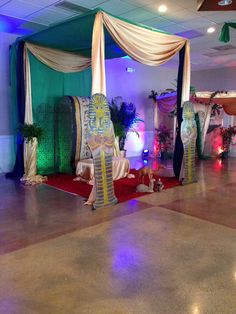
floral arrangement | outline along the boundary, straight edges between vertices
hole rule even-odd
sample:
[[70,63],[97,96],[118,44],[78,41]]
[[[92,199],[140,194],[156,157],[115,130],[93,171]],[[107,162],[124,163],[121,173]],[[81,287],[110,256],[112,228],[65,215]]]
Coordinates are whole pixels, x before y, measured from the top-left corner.
[[126,141],[128,132],[135,132],[139,137],[139,134],[135,127],[136,127],[139,122],[144,122],[139,116],[139,115],[136,110],[136,106],[132,103],[127,103],[123,101],[122,97],[118,96],[113,99],[109,105],[111,115],[111,119],[113,123],[114,128],[115,136],[119,137],[119,146],[120,150],[124,150],[125,142]]
[[160,125],[160,127],[156,129],[156,140],[158,144],[158,151],[162,153],[163,152],[169,152],[171,151],[173,138],[172,134],[172,130],[167,128],[166,126],[162,125]]
[[34,124],[27,124],[25,123],[19,127],[19,130],[21,134],[25,139],[27,143],[28,143],[34,139],[32,138],[37,138],[39,140],[41,139],[43,131],[38,125]]
[[230,146],[232,143],[233,142],[233,138],[236,134],[236,126],[230,126],[227,128],[222,128],[220,129],[220,133],[222,137],[222,148],[223,152],[229,152],[230,148]]

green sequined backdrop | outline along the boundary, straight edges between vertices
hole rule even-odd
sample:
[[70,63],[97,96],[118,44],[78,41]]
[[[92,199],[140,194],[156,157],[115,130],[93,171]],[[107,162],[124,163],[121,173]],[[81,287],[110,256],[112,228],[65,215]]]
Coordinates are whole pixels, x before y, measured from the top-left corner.
[[[38,146],[38,151],[37,168],[39,174],[49,174],[54,173],[59,170],[58,167],[58,157],[56,153],[58,148],[56,144],[56,116],[55,111],[56,105],[64,95],[69,95],[90,96],[91,90],[91,69],[88,69],[82,72],[65,74],[52,69],[43,64],[30,54],[31,79],[32,93],[33,121],[43,128],[43,136]],[[65,150],[60,152],[60,160],[63,170],[68,165],[63,165],[71,154],[72,153],[67,151],[72,148],[70,145],[64,147],[60,145],[60,150]],[[70,118],[69,116],[65,116],[65,125],[67,125]],[[62,136],[70,136],[69,132],[64,132]],[[69,143],[72,139],[68,138]],[[60,136],[58,136],[59,141],[60,143]],[[59,124],[63,124],[62,120]]]

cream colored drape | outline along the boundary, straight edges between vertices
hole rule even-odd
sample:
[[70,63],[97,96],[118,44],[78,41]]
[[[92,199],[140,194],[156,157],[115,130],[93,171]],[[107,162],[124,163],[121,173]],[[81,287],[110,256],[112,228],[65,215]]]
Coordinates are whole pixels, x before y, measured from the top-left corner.
[[79,72],[91,66],[91,59],[81,56],[80,55],[62,51],[55,49],[48,48],[26,42],[24,48],[24,66],[25,88],[25,123],[32,124],[33,122],[32,107],[31,84],[31,80],[30,65],[28,51],[29,51],[39,60],[51,68],[58,71],[65,73]]
[[25,47],[39,60],[51,68],[57,71],[65,73],[69,73],[82,71],[87,68],[91,66],[91,59],[74,53],[62,51],[60,50],[48,48],[42,46],[36,45],[29,43],[25,43]]
[[103,18],[99,11],[96,16],[95,19],[93,28],[92,45],[92,95],[96,93],[101,93],[105,95],[106,95],[106,86],[105,65],[105,44],[104,37]]
[[[51,68],[58,71],[65,73],[78,72],[83,70],[91,66],[91,59],[75,54],[58,50],[56,49],[52,49],[32,44],[26,42],[24,46],[24,67],[25,89],[25,123],[29,124],[33,124],[32,102],[31,87],[31,75],[29,57],[28,50],[39,60]],[[32,179],[37,181],[43,179],[36,175],[36,168],[35,171],[35,175],[27,175],[28,169],[32,169],[36,167],[36,158],[37,144],[35,144],[36,147],[33,152],[31,143],[26,143],[24,152],[25,170],[25,175],[23,181],[27,182],[28,178]],[[35,179],[37,176],[37,180]],[[28,153],[31,152],[32,154]]]
[[93,32],[92,53],[92,68],[93,74],[92,93],[105,93],[106,90],[104,56],[104,34],[103,25],[104,25],[116,43],[131,57],[135,60],[146,65],[155,66],[161,65],[169,60],[185,46],[185,57],[183,79],[182,102],[189,100],[190,80],[190,46],[188,40],[178,36],[161,33],[153,30],[136,25],[127,22],[109,15],[104,12],[98,12],[96,15]]

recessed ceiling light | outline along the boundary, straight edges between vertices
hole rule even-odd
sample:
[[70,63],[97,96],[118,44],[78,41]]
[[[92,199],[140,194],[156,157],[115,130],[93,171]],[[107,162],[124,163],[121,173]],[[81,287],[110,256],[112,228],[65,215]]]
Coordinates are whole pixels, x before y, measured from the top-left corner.
[[215,27],[210,27],[207,29],[207,33],[209,33],[210,34],[215,32]]
[[222,6],[226,6],[232,4],[232,0],[222,0],[218,2],[218,5]]
[[167,6],[163,4],[164,5],[161,5],[158,7],[158,11],[161,13],[165,13],[167,10]]

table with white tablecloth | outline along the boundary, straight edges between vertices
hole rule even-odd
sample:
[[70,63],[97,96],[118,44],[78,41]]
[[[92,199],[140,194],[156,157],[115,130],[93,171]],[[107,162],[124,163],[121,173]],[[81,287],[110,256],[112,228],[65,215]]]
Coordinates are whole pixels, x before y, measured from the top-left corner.
[[[86,160],[81,160],[77,163],[76,172],[77,177],[76,180],[80,180],[88,183],[92,185],[94,184],[94,170],[93,159],[84,159]],[[130,163],[128,159],[120,157],[113,157],[113,180],[117,180],[125,177],[129,174],[130,168]]]

